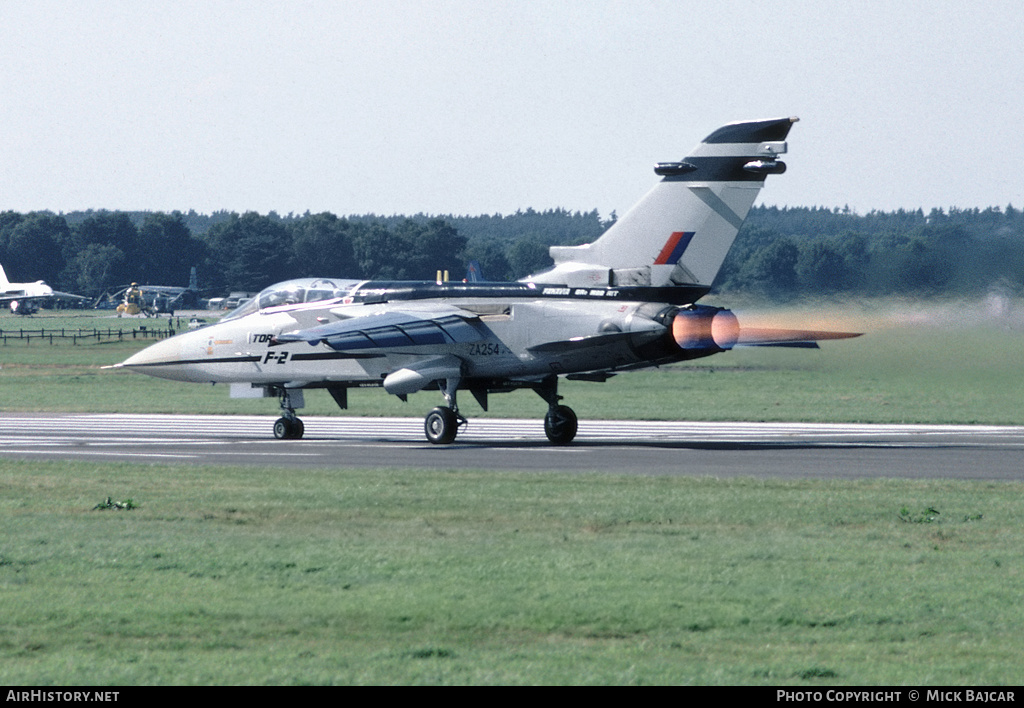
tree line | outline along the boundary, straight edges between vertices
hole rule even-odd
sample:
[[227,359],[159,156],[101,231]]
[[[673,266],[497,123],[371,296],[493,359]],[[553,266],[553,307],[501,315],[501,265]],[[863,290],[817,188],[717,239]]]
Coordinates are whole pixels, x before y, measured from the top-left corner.
[[1024,290],[1024,213],[1010,205],[1004,210],[994,207],[985,209],[878,212],[858,215],[847,209],[758,207],[752,210],[716,281],[716,290],[750,292],[779,299],[816,294],[947,296],[977,295],[997,289],[1018,293]]
[[[540,212],[528,210],[509,215],[453,216],[339,216],[329,213],[290,215],[218,212],[214,214],[146,212],[0,213],[0,261],[12,281],[44,280],[58,289],[95,296],[130,283],[186,285],[191,267],[197,267],[201,287],[212,294],[238,290],[256,291],[283,279],[318,276],[346,278],[432,280],[438,270],[447,270],[455,280],[461,278],[469,261],[478,261],[489,280],[513,280],[549,267],[548,246],[593,242],[615,219],[602,220],[597,211],[580,212],[557,209]],[[813,294],[900,295],[968,295],[998,287],[1016,292],[1024,291],[1024,213],[1012,207],[989,209],[876,212],[860,215],[846,209],[758,207],[753,208],[714,285],[718,292],[744,292],[780,299]]]

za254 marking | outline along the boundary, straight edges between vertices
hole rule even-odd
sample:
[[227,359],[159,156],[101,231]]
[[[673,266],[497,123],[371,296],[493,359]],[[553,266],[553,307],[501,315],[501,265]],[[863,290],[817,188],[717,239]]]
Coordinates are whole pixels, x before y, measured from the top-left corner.
[[469,355],[474,356],[490,356],[502,354],[502,349],[500,345],[496,343],[486,342],[478,343],[470,344],[469,349]]

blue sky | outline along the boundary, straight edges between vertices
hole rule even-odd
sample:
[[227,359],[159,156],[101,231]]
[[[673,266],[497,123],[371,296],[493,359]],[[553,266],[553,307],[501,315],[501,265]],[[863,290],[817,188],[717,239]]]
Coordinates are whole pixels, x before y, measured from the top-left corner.
[[653,162],[680,159],[704,136],[727,121],[799,115],[790,137],[789,172],[768,182],[759,203],[783,206],[849,206],[857,211],[1024,205],[1024,93],[1023,4],[1017,0],[841,3],[747,0],[640,2],[565,1],[221,2],[64,2],[0,0],[0,130],[0,211],[105,209],[412,214],[510,213],[532,207],[623,213],[654,183]]

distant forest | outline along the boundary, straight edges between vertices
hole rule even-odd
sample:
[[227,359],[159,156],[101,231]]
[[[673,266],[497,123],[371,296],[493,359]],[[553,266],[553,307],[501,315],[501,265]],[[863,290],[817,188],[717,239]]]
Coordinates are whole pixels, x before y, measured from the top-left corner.
[[[456,216],[339,216],[329,213],[293,215],[218,212],[213,214],[145,212],[0,213],[0,261],[12,281],[44,280],[57,289],[96,296],[133,282],[155,285],[187,285],[191,266],[197,266],[200,286],[210,296],[235,291],[257,291],[277,281],[300,277],[433,280],[438,270],[449,270],[452,279],[462,279],[469,261],[478,261],[487,280],[514,280],[549,267],[548,246],[592,242],[615,221],[601,219],[598,212],[528,211],[508,215]],[[993,289],[1016,293],[1024,292],[1024,212],[1012,207],[988,209],[876,212],[860,215],[845,209],[757,207],[752,210],[715,283],[716,292],[755,294],[778,300],[820,294],[948,296],[981,294]]]

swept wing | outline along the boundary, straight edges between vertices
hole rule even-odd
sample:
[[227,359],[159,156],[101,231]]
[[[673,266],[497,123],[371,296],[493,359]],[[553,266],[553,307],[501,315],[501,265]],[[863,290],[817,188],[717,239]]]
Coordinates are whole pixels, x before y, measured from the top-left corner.
[[457,308],[439,307],[421,312],[390,311],[346,319],[302,330],[278,335],[275,340],[282,343],[304,341],[314,346],[322,342],[337,351],[352,351],[368,349],[388,349],[477,342],[485,338],[477,315]]

